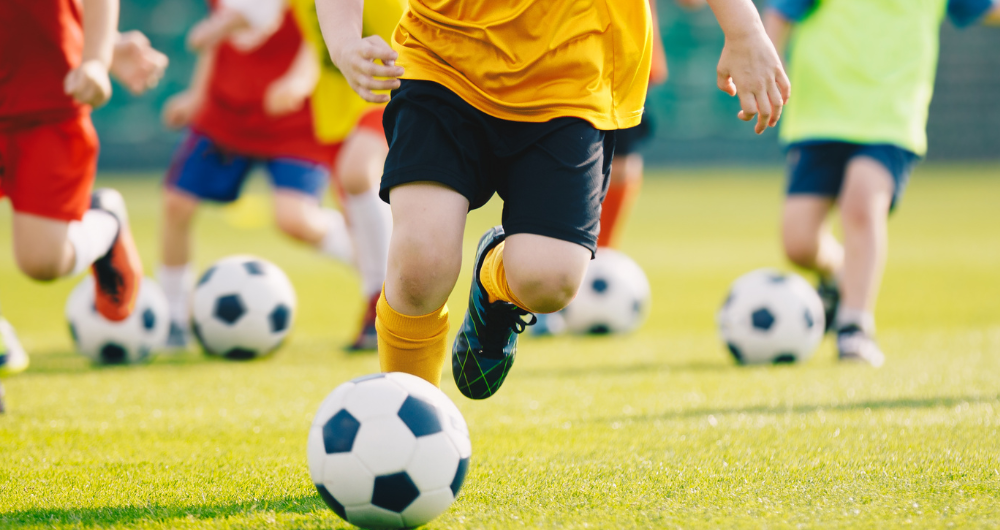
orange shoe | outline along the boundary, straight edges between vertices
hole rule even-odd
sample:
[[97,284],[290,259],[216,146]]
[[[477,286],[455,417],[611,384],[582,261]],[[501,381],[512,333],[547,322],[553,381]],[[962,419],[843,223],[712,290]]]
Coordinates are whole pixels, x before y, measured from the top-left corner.
[[96,288],[95,308],[102,316],[112,321],[122,321],[130,316],[134,308],[143,272],[141,260],[129,227],[127,212],[123,198],[115,189],[96,189],[92,196],[91,209],[103,210],[115,216],[119,222],[119,230],[111,249],[92,265]]

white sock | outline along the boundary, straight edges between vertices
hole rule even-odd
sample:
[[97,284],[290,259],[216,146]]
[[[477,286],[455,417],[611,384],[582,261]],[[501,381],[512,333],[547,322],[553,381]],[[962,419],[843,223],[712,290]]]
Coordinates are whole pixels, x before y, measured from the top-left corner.
[[73,221],[69,223],[67,237],[75,252],[75,262],[72,270],[69,275],[75,276],[85,271],[98,259],[106,255],[113,245],[119,229],[119,222],[115,216],[103,210],[88,210],[80,221]]
[[851,308],[841,305],[837,311],[835,321],[837,329],[850,325],[856,325],[869,335],[873,335],[875,331],[875,320],[872,312],[864,310]]
[[323,213],[327,218],[327,231],[323,238],[320,242],[318,248],[323,254],[349,264],[354,264],[354,249],[352,245],[352,239],[344,217],[339,211],[324,208]]
[[346,204],[351,220],[350,228],[357,253],[357,265],[362,281],[363,293],[369,297],[380,292],[385,279],[389,244],[392,228],[391,209],[378,197],[377,190],[373,189],[357,195],[347,195]]
[[157,274],[157,278],[166,296],[171,320],[185,326],[188,324],[193,282],[193,269],[190,263],[182,265],[172,266],[160,265]]

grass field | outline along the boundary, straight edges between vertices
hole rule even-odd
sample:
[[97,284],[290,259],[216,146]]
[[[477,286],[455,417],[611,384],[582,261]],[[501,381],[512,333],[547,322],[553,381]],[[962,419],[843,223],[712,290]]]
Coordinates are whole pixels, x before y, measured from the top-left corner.
[[[443,386],[468,419],[473,441],[473,462],[460,499],[430,528],[919,527],[999,527],[1000,512],[1000,167],[970,168],[920,167],[891,225],[891,254],[877,319],[888,362],[881,370],[837,365],[829,339],[812,361],[800,366],[737,368],[715,336],[714,315],[732,278],[755,267],[784,265],[777,239],[781,171],[680,171],[650,175],[623,246],[645,269],[654,290],[653,310],[645,327],[632,337],[522,339],[519,358],[501,393],[483,403],[462,399],[447,375]],[[0,528],[346,528],[318,497],[308,477],[305,448],[309,422],[325,395],[343,381],[378,369],[375,356],[349,356],[339,350],[355,327],[361,302],[354,274],[284,240],[258,214],[267,207],[259,184],[240,210],[205,209],[198,228],[197,262],[202,266],[227,254],[252,252],[273,260],[287,271],[298,289],[301,310],[294,335],[275,358],[246,364],[210,360],[197,353],[158,358],[149,366],[98,369],[73,352],[61,311],[73,281],[39,286],[18,275],[9,251],[0,252],[0,303],[33,355],[30,371],[5,380],[9,412],[0,419]],[[158,187],[152,179],[103,180],[126,194],[148,271],[157,260]],[[466,249],[500,216],[497,202],[470,215]],[[450,304],[454,330],[466,306],[468,263]],[[9,206],[2,206],[0,248],[10,249]]]

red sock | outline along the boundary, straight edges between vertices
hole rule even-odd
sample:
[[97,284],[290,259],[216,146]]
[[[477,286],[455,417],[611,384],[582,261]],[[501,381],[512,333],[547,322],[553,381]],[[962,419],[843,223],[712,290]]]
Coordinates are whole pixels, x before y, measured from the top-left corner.
[[611,183],[603,203],[600,224],[600,231],[598,241],[598,247],[618,247],[622,227],[629,215],[641,185],[641,179],[628,179],[624,182]]

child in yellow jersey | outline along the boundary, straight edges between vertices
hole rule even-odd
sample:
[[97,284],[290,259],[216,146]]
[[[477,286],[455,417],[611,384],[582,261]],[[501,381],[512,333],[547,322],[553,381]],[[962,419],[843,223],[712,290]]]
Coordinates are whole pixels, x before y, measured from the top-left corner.
[[[459,275],[466,214],[497,193],[504,199],[503,224],[487,231],[478,245],[468,311],[453,345],[452,370],[461,393],[475,400],[489,397],[500,388],[514,360],[517,335],[534,321],[533,312],[557,312],[573,298],[596,248],[601,201],[606,190],[617,129],[632,127],[640,122],[650,70],[653,37],[647,0],[512,0],[500,3],[488,0],[411,0],[389,44],[377,37],[362,38],[363,0],[317,0],[318,17],[333,61],[354,89],[369,102],[389,101],[383,121],[390,146],[379,195],[391,205],[394,221],[386,283],[376,311],[381,369],[408,372],[438,385],[446,353],[447,299]],[[720,88],[741,98],[741,119],[757,119],[757,133],[776,123],[790,87],[751,0],[709,0],[728,38],[718,67]],[[391,101],[379,90],[392,89]]]

